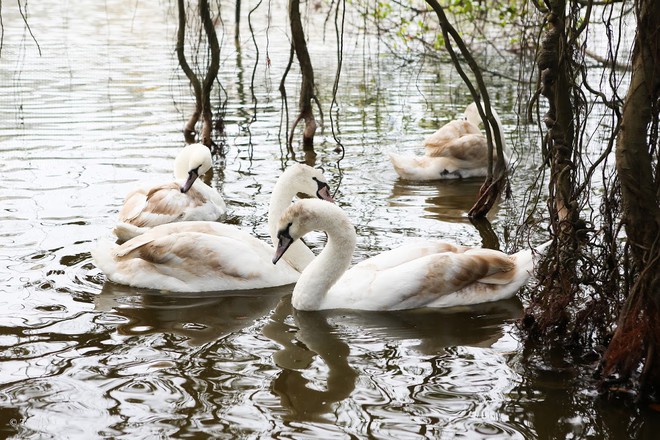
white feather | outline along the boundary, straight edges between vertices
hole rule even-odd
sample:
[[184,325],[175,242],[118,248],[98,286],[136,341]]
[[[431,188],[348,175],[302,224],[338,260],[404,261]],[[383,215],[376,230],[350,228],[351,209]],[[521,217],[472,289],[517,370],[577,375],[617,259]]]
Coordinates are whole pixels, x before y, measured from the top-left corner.
[[[344,309],[381,310],[394,310],[424,307],[447,307],[483,303],[512,297],[528,279],[533,271],[534,261],[532,250],[525,250],[512,255],[489,249],[471,248],[440,241],[430,241],[414,243],[382,253],[359,263],[349,270],[356,239],[355,232],[345,213],[335,205],[319,203],[315,200],[302,200],[285,211],[279,224],[281,236],[288,234],[295,240],[313,229],[327,232],[328,241],[322,253],[304,270],[293,291],[292,303],[295,308],[305,310]],[[547,244],[536,249],[542,251]]]

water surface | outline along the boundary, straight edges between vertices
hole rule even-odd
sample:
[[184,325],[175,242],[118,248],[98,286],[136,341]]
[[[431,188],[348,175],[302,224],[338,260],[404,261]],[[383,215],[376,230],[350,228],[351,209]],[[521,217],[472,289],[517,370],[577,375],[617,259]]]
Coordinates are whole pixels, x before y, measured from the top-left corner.
[[[0,66],[0,259],[0,433],[12,438],[167,438],[171,437],[228,438],[614,438],[652,433],[658,418],[598,400],[562,360],[551,370],[526,358],[513,330],[524,304],[518,299],[460,309],[394,312],[296,312],[290,305],[290,287],[242,293],[166,294],[109,284],[89,257],[97,239],[109,236],[125,194],[136,182],[169,180],[173,157],[183,144],[181,129],[191,107],[191,93],[174,57],[175,20],[169,4],[98,2],[83,8],[51,1],[29,3],[29,20],[38,48],[13,5],[2,9],[5,33]],[[466,217],[481,181],[475,180],[420,184],[398,180],[385,156],[389,150],[415,154],[424,136],[460,113],[469,100],[459,78],[448,65],[411,65],[357,45],[358,36],[347,42],[335,123],[347,156],[338,165],[328,114],[335,60],[320,47],[321,35],[313,34],[312,54],[327,126],[317,137],[318,164],[324,167],[339,204],[345,208],[359,233],[355,261],[419,236],[442,238],[469,245],[482,245],[483,238]],[[225,156],[216,160],[210,182],[227,200],[231,221],[265,240],[267,203],[273,183],[289,160],[283,155],[280,103],[276,88],[288,57],[288,41],[278,18],[268,25],[262,21],[254,29],[259,44],[268,44],[269,67],[263,49],[254,73],[256,109],[249,86],[257,57],[247,36],[238,50],[224,36],[221,81],[227,95]],[[501,201],[489,217],[494,233],[503,239],[513,234],[518,224],[511,207],[522,202],[538,158],[533,146],[518,147],[512,201]],[[494,85],[506,133],[515,139],[514,88]],[[316,233],[308,242],[317,253],[323,247],[324,237]],[[298,81],[295,67],[289,77],[289,97],[294,97]],[[274,15],[285,10],[273,5]]]

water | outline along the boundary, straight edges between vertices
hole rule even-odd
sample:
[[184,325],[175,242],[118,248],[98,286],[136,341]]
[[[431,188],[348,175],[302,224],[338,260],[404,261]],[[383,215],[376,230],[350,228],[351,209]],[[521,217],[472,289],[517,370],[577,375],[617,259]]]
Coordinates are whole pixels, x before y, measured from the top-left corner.
[[[513,329],[524,308],[519,299],[461,309],[374,313],[339,311],[316,313],[294,311],[290,304],[290,287],[237,294],[176,295],[148,292],[107,283],[89,255],[98,237],[109,237],[125,194],[138,181],[169,180],[172,159],[182,144],[181,129],[193,102],[186,81],[178,71],[173,49],[175,22],[168,4],[100,2],[80,8],[43,0],[29,4],[29,23],[40,48],[32,41],[14,5],[3,7],[4,43],[0,60],[0,201],[0,291],[0,431],[5,438],[241,438],[619,438],[652,436],[658,417],[598,399],[561,356],[553,369],[525,355]],[[436,127],[459,113],[468,101],[459,77],[447,66],[409,65],[360,47],[356,39],[347,41],[337,124],[346,155],[339,169],[330,128],[317,135],[317,164],[323,165],[337,200],[354,222],[359,236],[356,261],[417,236],[445,238],[469,245],[481,245],[482,237],[466,217],[480,180],[418,184],[399,181],[386,158],[386,151],[419,152],[419,142]],[[271,67],[265,66],[263,49],[255,72],[257,119],[249,87],[256,56],[246,36],[239,52],[224,37],[221,78],[226,94],[226,158],[217,160],[210,183],[222,193],[230,209],[230,221],[266,239],[266,203],[283,165],[280,102],[276,89],[289,52],[280,18],[256,27],[258,44],[268,44]],[[517,222],[513,207],[524,199],[538,153],[518,149],[518,167],[513,182],[514,201],[498,204],[489,218],[498,237],[513,235]],[[327,122],[334,58],[317,50],[312,54]],[[513,88],[495,89],[507,133],[514,139]],[[290,106],[294,106],[298,72],[294,67],[289,80]],[[324,244],[318,233],[308,241],[317,252]],[[281,18],[283,9],[273,5],[273,13]]]

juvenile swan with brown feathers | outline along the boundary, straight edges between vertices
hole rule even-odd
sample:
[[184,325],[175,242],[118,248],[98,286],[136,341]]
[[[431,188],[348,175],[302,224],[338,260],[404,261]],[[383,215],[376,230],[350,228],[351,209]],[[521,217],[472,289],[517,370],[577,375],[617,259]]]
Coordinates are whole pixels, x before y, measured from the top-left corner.
[[[314,258],[312,251],[300,240],[292,244],[292,252],[281,266],[276,267],[271,263],[274,247],[235,226],[216,222],[193,221],[160,225],[118,246],[107,240],[102,240],[92,254],[95,263],[111,281],[136,287],[173,291],[192,292],[255,289],[290,284],[297,280],[301,272]],[[298,192],[332,202],[329,188],[320,170],[301,164],[295,164],[285,170],[278,180],[272,193],[269,209],[269,228],[272,240],[276,239],[276,222]]]
[[[465,119],[452,121],[444,125],[424,141],[425,151],[425,156],[405,156],[390,152],[390,160],[397,174],[403,179],[422,181],[486,176],[488,164],[488,144],[486,138],[479,129],[481,120],[475,103],[471,103],[465,110]],[[504,142],[502,125],[495,110],[491,110],[497,122],[497,129]],[[508,162],[510,154],[505,143],[505,161]]]
[[338,206],[309,199],[297,202],[286,210],[279,222],[278,245],[273,262],[277,262],[286,252],[289,245],[312,230],[325,231],[329,237],[325,248],[303,272],[293,290],[292,305],[299,310],[348,309],[377,310],[395,310],[425,307],[448,307],[489,302],[512,297],[529,278],[534,267],[535,253],[542,251],[549,243],[510,255],[495,250],[464,247],[440,241],[424,241],[396,248],[363,261],[349,269],[356,241],[355,231],[346,214]]
[[198,178],[206,173],[212,167],[212,157],[209,148],[201,144],[191,144],[182,149],[175,159],[174,164],[174,181],[154,186],[145,186],[139,187],[127,194],[124,204],[119,214],[119,221],[113,231],[120,241],[125,241],[137,236],[158,225],[177,222],[202,220],[209,221],[214,221],[222,217],[226,212],[226,205],[219,193]]

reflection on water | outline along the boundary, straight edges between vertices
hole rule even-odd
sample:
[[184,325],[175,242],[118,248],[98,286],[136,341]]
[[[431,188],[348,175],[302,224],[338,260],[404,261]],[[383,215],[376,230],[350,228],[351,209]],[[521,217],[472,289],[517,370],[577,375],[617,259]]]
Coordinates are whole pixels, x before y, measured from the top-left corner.
[[[50,0],[30,2],[28,18],[42,54],[29,37],[16,7],[2,8],[4,33],[0,67],[0,427],[1,437],[28,438],[453,438],[539,438],[592,437],[626,438],[658,431],[658,415],[640,413],[590,395],[565,359],[550,370],[522,354],[511,327],[522,311],[518,299],[463,309],[385,313],[338,311],[301,314],[290,309],[290,287],[269,291],[171,295],[108,284],[89,256],[98,237],[109,237],[125,194],[138,182],[171,180],[171,163],[182,143],[181,127],[191,107],[190,87],[177,68],[172,44],[176,21],[162,2],[91,2],[84,8]],[[410,237],[434,237],[471,245],[487,244],[484,236],[466,217],[481,181],[469,180],[415,184],[398,180],[385,153],[393,151],[415,154],[422,139],[468,102],[460,78],[443,64],[401,65],[398,60],[347,40],[336,127],[346,151],[340,173],[330,131],[318,132],[316,164],[323,166],[338,203],[346,209],[358,232],[357,261],[400,244]],[[221,193],[229,207],[229,222],[267,240],[266,212],[270,191],[287,161],[282,158],[279,96],[273,95],[289,56],[284,2],[270,2],[272,22],[253,21],[258,39],[268,35],[270,65],[255,65],[254,53],[244,44],[242,53],[224,39],[221,81],[227,96],[225,157],[217,158],[209,184]],[[320,86],[334,83],[334,67],[324,39],[312,33],[310,44]],[[496,87],[499,109],[508,130],[515,87]],[[505,237],[508,201],[502,201],[489,218],[495,236]],[[519,203],[528,183],[518,172],[512,180],[513,203]],[[324,243],[323,235],[312,235],[308,241],[317,253]],[[319,87],[320,102],[329,103],[328,88]],[[300,80],[291,74],[289,97]],[[249,79],[254,68],[255,76],[254,103]],[[526,150],[525,163],[535,162]]]
[[[340,338],[321,313],[294,311],[294,326],[287,325],[285,321],[290,312],[290,303],[281,302],[271,317],[272,321],[263,327],[263,334],[284,346],[273,355],[273,360],[282,370],[272,382],[272,391],[280,397],[283,407],[289,409],[288,420],[326,421],[334,423],[328,416],[333,414],[334,404],[348,398],[354,390],[357,373],[349,364],[348,357],[350,349],[347,343]],[[325,366],[319,366],[314,362],[317,357]]]
[[101,294],[94,297],[95,311],[112,311],[125,320],[117,326],[117,332],[122,335],[134,335],[170,333],[183,337],[189,344],[200,345],[219,339],[230,333],[252,325],[255,320],[268,314],[278,302],[281,296],[290,293],[292,286],[246,291],[194,294],[148,291],[136,294],[140,290],[106,281]]
[[[423,207],[425,213],[424,217],[447,222],[466,222],[467,214],[477,200],[477,195],[484,180],[472,178],[470,179],[457,179],[426,182],[415,182],[397,179],[392,186],[390,202],[394,206],[404,206]],[[495,218],[499,210],[499,204],[495,204],[493,208],[488,214],[489,220]]]

